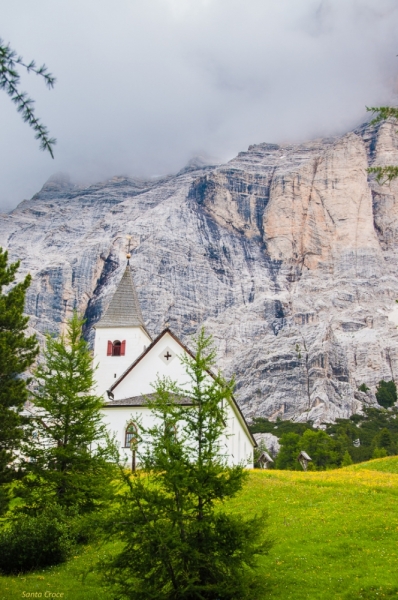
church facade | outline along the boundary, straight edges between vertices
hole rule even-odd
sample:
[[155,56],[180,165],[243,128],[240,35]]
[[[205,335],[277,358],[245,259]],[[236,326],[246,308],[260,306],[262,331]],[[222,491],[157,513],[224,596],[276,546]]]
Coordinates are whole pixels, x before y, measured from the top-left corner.
[[[151,426],[154,417],[146,404],[146,398],[154,393],[153,385],[158,377],[167,377],[181,386],[187,385],[188,377],[184,366],[180,360],[183,355],[193,355],[190,351],[169,328],[165,329],[153,340],[145,327],[129,264],[125,271],[113,297],[105,313],[95,328],[94,361],[97,393],[104,396],[103,417],[110,433],[114,434],[119,445],[122,457],[135,469],[135,455],[130,446],[140,422],[145,427]],[[229,465],[243,464],[248,468],[253,468],[253,449],[256,443],[235,400],[232,398],[226,409],[227,416],[225,431],[220,441],[221,451],[227,458]]]

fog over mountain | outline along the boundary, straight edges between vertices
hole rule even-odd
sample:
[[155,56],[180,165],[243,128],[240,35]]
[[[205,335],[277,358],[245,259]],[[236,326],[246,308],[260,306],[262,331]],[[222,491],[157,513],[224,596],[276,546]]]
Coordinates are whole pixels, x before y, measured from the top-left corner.
[[3,2],[1,36],[29,61],[32,57],[40,64],[45,62],[58,81],[54,90],[48,91],[37,77],[24,75],[22,85],[36,101],[37,113],[58,140],[54,160],[40,151],[31,130],[21,120],[7,96],[0,93],[1,142],[0,147],[0,208],[6,211],[25,198],[31,197],[52,174],[60,171],[69,173],[72,180],[86,184],[120,174],[148,177],[176,172],[194,156],[201,155],[212,161],[225,162],[250,144],[265,142],[295,142],[348,131],[364,120],[366,105],[393,102],[396,90],[398,5],[392,0],[230,0],[118,0],[117,4],[104,0],[69,0],[63,3],[50,0]]

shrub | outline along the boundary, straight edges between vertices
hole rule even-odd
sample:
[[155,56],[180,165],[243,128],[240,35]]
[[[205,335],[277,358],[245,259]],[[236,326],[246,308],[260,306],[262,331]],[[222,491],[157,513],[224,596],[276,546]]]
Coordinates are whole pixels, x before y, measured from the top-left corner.
[[362,383],[358,388],[359,391],[366,393],[370,388],[364,383]]
[[379,404],[385,408],[393,406],[397,400],[397,392],[396,385],[394,381],[387,381],[381,380],[378,385],[376,393],[376,397]]
[[5,526],[0,533],[0,571],[6,574],[14,574],[58,564],[67,560],[72,548],[72,543],[66,523],[56,515],[45,512],[38,516],[32,516],[21,514]]

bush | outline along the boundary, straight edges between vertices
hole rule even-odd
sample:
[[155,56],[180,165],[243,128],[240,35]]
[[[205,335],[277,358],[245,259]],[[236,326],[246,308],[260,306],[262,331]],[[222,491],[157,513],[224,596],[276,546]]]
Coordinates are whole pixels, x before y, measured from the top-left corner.
[[366,393],[370,388],[364,383],[362,383],[358,388],[359,391]]
[[39,516],[19,515],[2,529],[0,533],[0,570],[5,574],[16,574],[61,563],[67,560],[72,548],[72,543],[67,525],[56,515],[44,512]]
[[394,405],[397,400],[397,392],[396,385],[394,381],[387,381],[381,380],[378,385],[376,393],[376,397],[379,404],[385,408],[388,408]]

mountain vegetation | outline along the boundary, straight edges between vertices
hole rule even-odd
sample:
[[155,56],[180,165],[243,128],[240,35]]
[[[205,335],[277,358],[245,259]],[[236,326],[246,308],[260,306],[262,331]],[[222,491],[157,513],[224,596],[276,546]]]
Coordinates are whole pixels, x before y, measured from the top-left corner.
[[[363,415],[355,414],[348,419],[337,419],[334,424],[324,424],[322,429],[315,430],[311,422],[299,423],[279,420],[272,422],[263,418],[254,419],[251,429],[252,433],[271,433],[279,438],[281,448],[275,460],[275,467],[279,469],[302,470],[297,458],[300,451],[305,450],[312,459],[308,469],[323,470],[363,462],[373,458],[380,458],[384,456],[392,456],[398,454],[398,407],[388,409],[364,408]],[[396,393],[395,383],[380,381],[377,394],[382,394],[382,398],[386,398],[387,406]]]
[[[391,183],[394,179],[398,178],[398,165],[387,165],[383,166],[373,166],[368,168],[368,172],[376,176],[376,181],[381,185],[387,183]],[[372,119],[371,124],[375,125],[386,120],[390,120],[396,124],[398,117],[398,108],[389,106],[383,106],[381,107],[367,107],[368,111],[376,115],[374,119]]]

